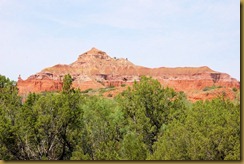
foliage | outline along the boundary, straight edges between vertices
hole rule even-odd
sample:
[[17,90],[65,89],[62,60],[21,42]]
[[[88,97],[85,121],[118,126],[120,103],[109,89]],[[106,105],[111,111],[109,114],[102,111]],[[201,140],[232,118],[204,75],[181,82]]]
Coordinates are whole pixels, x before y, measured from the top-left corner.
[[232,92],[237,92],[237,88],[235,87],[231,89],[234,91]]
[[[63,92],[39,94],[34,93],[30,93],[25,101],[22,102],[17,90],[16,83],[3,76],[0,75],[0,159],[7,160],[146,160],[240,160],[240,100],[238,99],[233,102],[229,100],[219,98],[211,101],[199,101],[193,104],[187,100],[183,92],[175,92],[172,88],[163,88],[158,81],[151,78],[142,77],[140,82],[137,82],[115,98],[107,98],[99,96],[91,96],[71,88],[72,83],[72,79],[70,75],[65,76],[64,83]],[[113,88],[109,86],[108,90]]]
[[101,80],[96,80],[96,81],[104,86],[104,82],[100,81]]
[[127,85],[125,84],[121,84],[121,87],[125,87]]
[[82,110],[83,108],[84,114],[83,120],[85,127],[84,126],[83,136],[81,142],[83,145],[84,153],[89,154],[90,159],[96,160],[101,159],[105,159],[112,160],[119,159],[118,150],[121,138],[120,131],[119,131],[122,126],[121,122],[120,122],[123,118],[121,111],[117,105],[117,103],[112,100],[110,100],[99,97],[93,96],[95,97],[88,97],[85,99],[85,103],[81,105]]
[[20,150],[18,149],[19,145],[16,145],[17,141],[17,136],[15,132],[19,123],[17,122],[16,117],[18,117],[19,110],[21,106],[21,100],[19,96],[17,95],[18,91],[15,82],[10,80],[4,76],[0,75],[0,159],[9,160],[13,159],[15,158],[15,154],[18,154]]
[[152,146],[157,139],[159,134],[163,132],[163,127],[167,125],[171,121],[179,116],[180,112],[183,116],[186,107],[184,103],[186,101],[185,96],[181,93],[176,93],[173,89],[169,88],[162,88],[161,84],[157,81],[151,78],[142,77],[140,83],[135,82],[132,89],[130,88],[124,92],[117,98],[120,103],[126,119],[126,123],[129,131],[135,131],[138,135],[139,139],[141,136],[143,143],[147,144],[147,148],[151,154],[153,153]]
[[166,133],[162,135],[158,142],[154,146],[155,153],[148,159],[167,160],[236,160],[240,160],[240,105],[235,105],[229,101],[220,99],[215,99],[215,100],[203,102],[202,101],[194,103],[193,107],[187,110],[187,116],[182,122],[178,120],[174,120],[167,128]]
[[113,97],[113,94],[110,93],[106,96],[109,97]]
[[213,86],[208,86],[203,89],[203,91],[207,91],[212,90],[219,88],[222,88],[222,86],[218,86],[212,85]]
[[99,93],[102,93],[100,94],[110,91],[115,90],[115,87],[113,86],[109,86],[105,88],[102,88],[98,89]]
[[64,76],[63,85],[63,92],[65,92],[66,93],[70,91],[72,86],[72,81],[73,81],[71,76],[72,75],[68,74]]
[[87,89],[83,91],[80,92],[82,93],[88,93],[94,90],[92,88],[88,88],[90,89]]

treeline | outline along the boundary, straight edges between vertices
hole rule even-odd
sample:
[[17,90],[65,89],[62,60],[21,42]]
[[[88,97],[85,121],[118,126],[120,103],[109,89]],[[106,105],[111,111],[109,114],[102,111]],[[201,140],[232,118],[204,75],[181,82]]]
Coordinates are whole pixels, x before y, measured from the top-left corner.
[[16,83],[3,76],[0,76],[0,159],[5,160],[240,160],[240,103],[232,102],[223,98],[219,98],[209,101],[192,103],[188,101],[182,92],[176,92],[170,88],[163,88],[159,82],[151,78],[142,77],[140,84],[135,82],[133,86],[114,98],[110,99],[99,96],[89,96],[81,92],[70,87],[72,83],[71,76],[67,75],[64,79],[64,86],[62,92],[56,93],[29,94],[24,104],[21,99],[17,94]]

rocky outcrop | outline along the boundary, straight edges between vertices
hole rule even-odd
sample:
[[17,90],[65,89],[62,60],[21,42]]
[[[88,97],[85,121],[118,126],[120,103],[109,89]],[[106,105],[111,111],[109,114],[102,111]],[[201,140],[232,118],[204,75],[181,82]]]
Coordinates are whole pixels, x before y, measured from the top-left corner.
[[[73,79],[73,87],[81,90],[102,88],[110,86],[120,87],[122,85],[132,85],[134,81],[140,81],[140,76],[150,76],[156,79],[164,86],[172,87],[177,91],[182,91],[186,93],[189,99],[193,100],[206,99],[210,99],[219,95],[225,92],[226,96],[233,98],[235,94],[231,91],[234,88],[240,89],[240,83],[236,80],[232,78],[227,74],[214,71],[205,66],[201,67],[186,67],[168,68],[164,67],[156,68],[149,68],[135,65],[127,59],[121,58],[112,58],[102,51],[95,48],[92,49],[80,55],[77,60],[69,65],[60,65],[60,64],[44,69],[40,72],[31,76],[25,80],[19,79],[17,84],[20,95],[26,95],[31,92],[60,91],[62,88],[62,82],[65,75],[69,73]],[[206,87],[217,90],[214,92],[206,92]]]

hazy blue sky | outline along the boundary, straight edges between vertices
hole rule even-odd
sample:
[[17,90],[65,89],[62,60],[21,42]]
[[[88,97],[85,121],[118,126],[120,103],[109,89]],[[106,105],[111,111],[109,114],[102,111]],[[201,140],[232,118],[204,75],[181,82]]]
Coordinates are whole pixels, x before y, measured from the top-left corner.
[[69,64],[76,60],[80,54],[94,47],[102,50],[112,57],[120,57],[127,58],[135,64],[149,67],[208,66],[214,70],[227,73],[239,80],[240,78],[240,0],[0,0],[0,74],[7,76],[15,81],[20,73],[23,79],[42,70],[42,69],[59,63],[64,64]]

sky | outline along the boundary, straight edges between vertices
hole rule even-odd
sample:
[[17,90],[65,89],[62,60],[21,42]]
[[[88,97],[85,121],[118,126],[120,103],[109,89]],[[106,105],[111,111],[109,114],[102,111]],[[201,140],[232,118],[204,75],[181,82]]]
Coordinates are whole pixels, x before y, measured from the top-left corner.
[[12,80],[17,80],[20,74],[23,80],[29,77],[29,76],[39,72],[43,69],[58,64],[69,64],[77,60],[78,56],[94,47],[106,52],[111,57],[126,58],[135,64],[152,68],[159,67],[194,67],[207,66],[216,71],[226,73],[240,81],[240,0],[34,0],[0,0],[0,74],[8,77]]

